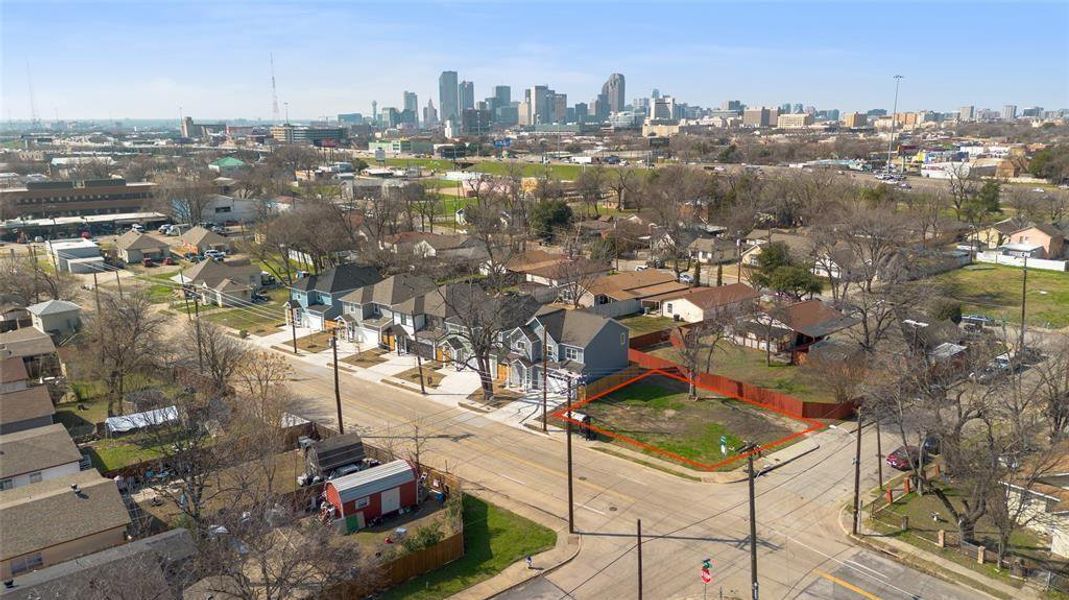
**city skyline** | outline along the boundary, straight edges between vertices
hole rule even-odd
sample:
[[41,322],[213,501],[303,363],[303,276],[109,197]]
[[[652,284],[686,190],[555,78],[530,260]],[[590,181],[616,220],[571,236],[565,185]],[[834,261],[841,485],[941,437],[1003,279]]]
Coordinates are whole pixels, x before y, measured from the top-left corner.
[[[381,107],[403,106],[403,91],[439,100],[438,77],[444,69],[458,72],[458,80],[474,82],[474,101],[493,95],[494,85],[509,85],[515,92],[541,84],[567,95],[570,103],[592,103],[612,72],[627,77],[627,103],[657,88],[690,105],[716,106],[731,98],[752,106],[777,106],[788,101],[848,112],[890,107],[894,73],[905,74],[899,110],[952,111],[966,105],[997,110],[1007,104],[1055,109],[1069,106],[1069,44],[1063,35],[1069,6],[1057,4],[1014,5],[990,4],[982,15],[960,10],[960,5],[927,5],[923,17],[905,27],[887,23],[880,4],[847,5],[839,3],[794,9],[789,5],[684,4],[637,19],[610,11],[601,3],[575,5],[577,12],[600,18],[600,27],[586,31],[578,18],[548,29],[549,14],[509,18],[519,7],[474,3],[460,5],[467,18],[449,36],[472,40],[469,44],[432,45],[413,43],[436,32],[436,18],[452,9],[438,4],[421,4],[421,10],[395,20],[349,6],[283,3],[216,5],[153,5],[131,12],[128,4],[6,3],[2,6],[2,120],[24,120],[31,117],[30,76],[38,119],[177,118],[179,113],[205,118],[271,119],[270,52],[274,53],[279,101],[287,104],[293,121],[353,112],[368,113],[373,100]],[[362,47],[376,50],[356,52],[351,62],[323,50],[321,41],[292,35],[351,20]],[[1010,43],[1028,29],[1029,60],[1010,59],[1011,53],[975,45],[974,39],[998,39]],[[609,31],[614,41],[646,35],[649,50],[604,52]],[[750,22],[756,14],[768,17],[757,27],[726,28],[712,36],[702,28],[712,22]],[[693,11],[692,19],[667,18],[681,10]],[[939,25],[951,19],[955,27],[939,34]],[[792,10],[791,19],[778,19],[779,12]],[[810,35],[835,28],[835,36]],[[950,55],[937,61],[932,50]]]

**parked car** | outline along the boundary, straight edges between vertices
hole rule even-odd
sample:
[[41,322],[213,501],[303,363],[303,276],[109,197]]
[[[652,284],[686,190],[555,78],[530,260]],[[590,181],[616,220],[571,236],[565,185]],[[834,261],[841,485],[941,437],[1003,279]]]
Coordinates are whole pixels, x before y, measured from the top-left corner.
[[251,294],[251,299],[253,303],[261,304],[269,302],[269,297],[257,293]]
[[170,229],[174,226],[173,225],[168,223],[167,223],[160,225],[157,230],[160,233],[165,233]]
[[644,271],[649,269],[649,267],[645,265],[640,265],[635,268],[635,271],[639,272]]
[[83,231],[79,234],[82,239],[86,239],[88,240],[92,239],[92,234],[88,231]]
[[897,470],[903,471],[907,471],[911,469],[913,464],[920,464],[921,454],[919,449],[915,446],[900,446],[886,456],[886,462],[889,466]]
[[694,276],[689,273],[681,273],[678,278],[679,283],[685,283],[689,284],[694,282]]
[[941,451],[941,441],[938,436],[930,435],[923,440],[922,447],[925,457],[939,455]]
[[150,258],[146,258],[148,257],[142,259],[142,266],[147,267],[155,267],[156,263]]
[[174,259],[172,257],[168,256],[168,257],[164,258],[163,263],[164,265],[169,266],[174,266],[176,263]]

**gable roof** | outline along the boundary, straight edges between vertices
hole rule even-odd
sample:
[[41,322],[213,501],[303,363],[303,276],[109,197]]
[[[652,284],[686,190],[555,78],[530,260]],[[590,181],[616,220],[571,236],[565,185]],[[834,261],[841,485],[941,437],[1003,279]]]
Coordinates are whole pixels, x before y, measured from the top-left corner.
[[12,356],[23,357],[32,357],[54,353],[56,349],[51,338],[48,334],[31,327],[24,327],[11,331],[0,333],[0,359]]
[[665,295],[661,297],[662,301],[682,300],[687,301],[704,310],[708,310],[731,305],[748,300],[756,299],[759,295],[755,290],[746,284],[736,283],[715,287],[699,287],[691,288],[684,293],[675,296]]
[[555,341],[567,345],[585,348],[613,319],[581,310],[568,310],[558,307],[546,306],[539,309],[534,318],[545,327],[547,332]]
[[364,304],[372,302],[383,305],[391,306],[430,292],[436,288],[434,281],[428,277],[409,274],[398,274],[367,286],[362,287],[342,297],[340,301],[358,304]]
[[205,228],[198,225],[181,234],[180,240],[188,244],[198,246],[205,245],[224,245],[228,244],[228,240],[222,236]]
[[72,302],[61,300],[50,300],[27,307],[27,311],[35,315],[40,316],[66,313],[81,310],[80,306]]
[[415,473],[411,465],[403,460],[396,460],[391,462],[375,467],[340,477],[327,482],[327,486],[333,486],[337,491],[342,502],[347,502],[397,487],[406,483],[415,481]]
[[55,414],[55,409],[46,385],[38,385],[19,390],[0,394],[0,426],[48,416]]
[[555,265],[566,259],[565,255],[553,253],[538,249],[533,249],[513,256],[508,260],[505,266],[507,270],[518,272],[524,272],[532,269]]
[[1030,229],[1035,229],[1054,239],[1064,239],[1064,233],[1059,229],[1053,225],[1047,224],[1037,224],[1035,225],[1030,225],[1021,227],[1010,233],[1011,236]]
[[81,455],[64,426],[60,424],[53,424],[43,427],[39,427],[0,436],[0,455],[4,456],[0,464],[0,479],[42,470],[61,465],[81,461]]
[[121,250],[144,250],[149,249],[154,250],[169,247],[168,243],[149,234],[140,232],[134,230],[130,230],[125,233],[116,240],[115,247]]
[[19,357],[12,356],[6,358],[0,359],[0,383],[10,383],[28,380],[28,373],[25,367],[24,361]]
[[370,266],[347,263],[327,270],[317,275],[312,275],[298,280],[292,285],[293,289],[300,291],[313,291],[327,293],[346,292],[379,282],[383,279],[377,270]]
[[[123,527],[130,523],[130,517],[114,481],[104,478],[94,469],[5,491],[0,496],[0,530],[4,531],[4,543],[0,548],[0,560],[4,560],[112,529]],[[70,486],[75,484],[79,486],[78,494]]]
[[793,304],[778,310],[776,318],[789,326],[793,330],[813,338],[825,336],[857,324],[860,320],[848,316],[826,305],[820,300],[814,299]]
[[226,279],[237,281],[246,281],[255,274],[260,272],[258,268],[248,263],[239,265],[231,263],[219,262],[212,260],[204,260],[181,272],[181,279],[187,283],[200,284],[214,287]]
[[219,167],[232,168],[242,167],[246,165],[245,162],[237,158],[230,156],[225,156],[210,163],[211,165]]
[[681,292],[689,288],[687,284],[679,282],[674,274],[650,269],[652,270],[622,272],[598,278],[589,284],[585,290],[594,295],[604,295],[617,300],[622,300],[634,298],[646,298],[666,293]]

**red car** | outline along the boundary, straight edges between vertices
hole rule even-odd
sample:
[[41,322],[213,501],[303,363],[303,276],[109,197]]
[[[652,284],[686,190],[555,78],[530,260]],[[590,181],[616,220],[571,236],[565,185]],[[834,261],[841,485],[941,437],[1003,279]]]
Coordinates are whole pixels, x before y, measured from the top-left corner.
[[172,266],[176,264],[176,263],[173,258],[169,257],[165,257],[163,261],[163,264],[168,266]]
[[886,463],[893,468],[902,471],[907,471],[911,469],[913,465],[919,464],[921,456],[918,448],[914,446],[901,446],[886,456]]

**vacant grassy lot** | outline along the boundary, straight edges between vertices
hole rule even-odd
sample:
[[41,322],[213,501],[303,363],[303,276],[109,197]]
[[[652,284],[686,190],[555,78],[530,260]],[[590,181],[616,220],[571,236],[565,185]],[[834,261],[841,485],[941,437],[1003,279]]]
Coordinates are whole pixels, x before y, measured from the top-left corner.
[[[961,301],[966,314],[981,314],[994,318],[1018,322],[1020,315],[1023,269],[999,265],[975,264],[939,275],[933,280],[944,285],[946,295]],[[1029,325],[1053,328],[1069,327],[1069,273],[1062,273],[1029,269],[1027,291],[1026,320]]]
[[[690,400],[685,384],[665,377],[653,376],[598,399],[582,407],[581,411],[593,417],[596,426],[660,448],[695,462],[711,465],[728,457],[720,452],[721,435],[727,439],[728,453],[745,439],[767,444],[804,427],[772,413],[764,413],[746,404],[700,393],[698,400]],[[694,468],[695,466],[648,449],[640,449],[624,441],[612,440],[626,447]]]
[[647,316],[639,314],[640,315],[631,315],[616,319],[620,323],[629,328],[631,336],[636,336],[648,333],[670,329],[681,325],[670,318],[658,316]]
[[471,496],[463,496],[464,537],[465,555],[460,559],[441,568],[411,580],[378,596],[384,600],[435,600],[448,597],[495,575],[513,563],[527,556],[536,554],[554,546],[557,541],[555,532],[520,516]]
[[265,335],[276,333],[279,327],[285,324],[285,318],[280,305],[289,297],[288,290],[284,288],[275,288],[264,293],[270,298],[268,302],[248,307],[223,308],[211,311],[203,318],[214,323],[237,330],[244,330],[253,335]]
[[[722,341],[713,357],[712,373],[791,395],[803,400],[818,402],[835,402],[834,393],[824,382],[820,375],[805,367],[774,363],[767,365],[765,352],[736,345],[728,341]],[[680,359],[678,351],[673,347],[666,345],[649,353],[679,363]]]

